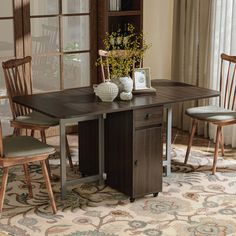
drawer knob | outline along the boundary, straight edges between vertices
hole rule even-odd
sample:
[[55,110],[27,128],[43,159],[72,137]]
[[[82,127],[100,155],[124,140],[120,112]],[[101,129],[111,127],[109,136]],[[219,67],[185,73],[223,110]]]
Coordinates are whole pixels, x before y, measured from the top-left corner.
[[145,119],[147,119],[147,120],[151,118],[152,114],[153,113],[148,113],[145,115]]
[[138,160],[135,160],[134,163],[135,166],[138,166]]

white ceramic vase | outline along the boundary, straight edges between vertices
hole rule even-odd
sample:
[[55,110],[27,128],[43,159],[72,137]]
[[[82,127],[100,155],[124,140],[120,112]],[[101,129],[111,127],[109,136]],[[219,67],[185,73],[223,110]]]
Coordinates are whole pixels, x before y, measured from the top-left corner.
[[120,99],[123,100],[131,100],[133,96],[132,93],[133,92],[121,92],[120,95]]
[[115,83],[108,81],[101,83],[98,85],[94,85],[94,91],[97,96],[104,102],[112,102],[117,96],[119,91],[118,87]]
[[119,80],[121,82],[122,86],[122,92],[126,92],[128,93],[132,92],[133,88],[133,81],[130,76],[125,76],[127,77],[120,77]]
[[129,76],[124,76],[126,77],[121,77],[117,79],[115,79],[113,80],[116,85],[117,83],[118,89],[119,87],[120,99],[123,100],[131,100],[132,98],[133,82],[132,78]]

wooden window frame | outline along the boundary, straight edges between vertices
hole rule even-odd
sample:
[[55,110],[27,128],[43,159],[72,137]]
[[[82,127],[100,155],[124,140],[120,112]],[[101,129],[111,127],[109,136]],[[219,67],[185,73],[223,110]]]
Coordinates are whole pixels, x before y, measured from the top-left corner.
[[[22,23],[20,27],[19,24],[14,24],[15,40],[19,38],[22,41],[20,45],[16,45],[16,58],[30,55],[34,57],[37,55],[32,55],[32,45],[30,25],[31,25],[31,18],[55,17],[59,17],[59,52],[42,54],[36,56],[47,56],[45,55],[54,56],[59,56],[60,60],[60,88],[64,90],[64,74],[63,76],[64,68],[64,64],[63,59],[64,55],[68,54],[83,53],[90,53],[90,84],[97,83],[97,69],[95,64],[97,57],[97,0],[90,0],[89,7],[90,8],[89,13],[80,13],[62,14],[62,0],[59,0],[59,14],[40,15],[36,15],[30,16],[30,0],[14,0],[14,19],[16,23],[21,19]],[[71,51],[63,52],[63,30],[62,21],[64,16],[81,16],[84,15],[88,15],[90,18],[89,23],[90,21],[90,50]],[[22,8],[22,11],[18,11],[18,9]]]

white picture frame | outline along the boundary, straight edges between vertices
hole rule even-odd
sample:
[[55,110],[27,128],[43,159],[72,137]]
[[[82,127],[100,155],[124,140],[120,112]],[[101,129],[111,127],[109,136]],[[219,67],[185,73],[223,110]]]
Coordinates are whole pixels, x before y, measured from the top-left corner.
[[144,67],[146,68],[135,68],[133,74],[134,86],[134,90],[147,90],[151,88],[151,83],[150,72],[150,68],[148,67]]

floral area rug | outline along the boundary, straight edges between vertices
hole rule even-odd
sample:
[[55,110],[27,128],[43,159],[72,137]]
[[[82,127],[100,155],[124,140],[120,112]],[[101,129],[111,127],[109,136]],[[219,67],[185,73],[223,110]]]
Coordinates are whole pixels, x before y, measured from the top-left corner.
[[[52,182],[58,209],[57,215],[52,215],[47,193],[40,169],[37,165],[31,166],[31,172],[34,194],[34,198],[29,200],[22,170],[18,167],[11,170],[4,206],[4,210],[0,219],[0,236],[11,235],[24,236],[28,235],[39,236],[45,235],[84,236],[117,236],[121,235],[154,236],[213,236],[236,235],[236,161],[223,160],[219,157],[217,175],[211,176],[212,154],[192,150],[188,165],[183,164],[185,151],[177,147],[172,150],[173,159],[172,164],[172,175],[163,178],[163,191],[157,198],[150,195],[136,199],[135,203],[130,203],[128,197],[106,186],[99,186],[94,183],[81,185],[73,188],[68,194],[65,200],[60,199],[59,183]],[[53,171],[57,171],[59,166],[55,166]]]

